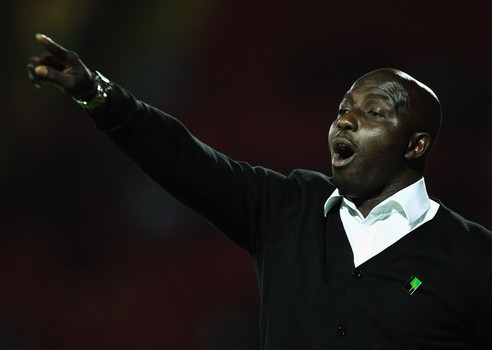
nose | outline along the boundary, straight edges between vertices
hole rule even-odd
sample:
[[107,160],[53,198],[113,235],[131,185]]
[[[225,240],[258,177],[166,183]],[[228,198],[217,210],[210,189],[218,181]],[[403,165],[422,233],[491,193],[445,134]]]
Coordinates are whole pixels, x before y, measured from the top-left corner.
[[341,116],[340,117],[337,122],[337,127],[341,130],[349,130],[356,131],[358,127],[357,124],[357,120],[353,110],[351,110]]

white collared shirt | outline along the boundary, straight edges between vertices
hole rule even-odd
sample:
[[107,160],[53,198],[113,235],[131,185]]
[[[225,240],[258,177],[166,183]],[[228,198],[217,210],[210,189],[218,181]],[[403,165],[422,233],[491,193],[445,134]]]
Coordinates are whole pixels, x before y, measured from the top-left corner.
[[424,180],[423,178],[391,196],[373,208],[365,219],[361,213],[356,207],[354,203],[340,195],[337,188],[325,202],[324,209],[325,216],[335,205],[341,201],[340,210],[340,216],[354,255],[354,265],[358,266],[376,255],[421,225],[430,220],[435,216],[439,208],[439,204],[428,197]]

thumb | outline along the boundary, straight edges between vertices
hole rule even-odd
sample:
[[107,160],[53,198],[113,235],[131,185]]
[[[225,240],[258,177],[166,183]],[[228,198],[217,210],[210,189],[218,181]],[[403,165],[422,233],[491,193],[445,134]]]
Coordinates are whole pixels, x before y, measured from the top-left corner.
[[81,79],[79,70],[64,72],[50,66],[44,65],[34,67],[34,75],[40,80],[45,81],[49,81],[55,84],[60,90],[73,96],[78,95],[85,95],[94,90],[95,80],[91,72],[86,69],[85,66],[81,67],[84,73],[82,79]]
[[35,75],[40,79],[44,80],[48,80],[52,81],[55,86],[62,92],[66,92],[66,89],[58,82],[59,76],[56,75],[57,71],[54,71],[50,72],[50,69],[46,66],[39,66],[34,69],[34,71]]
[[47,79],[48,77],[48,68],[45,66],[36,66],[34,70],[35,75],[40,78]]
[[34,72],[36,76],[40,79],[63,85],[67,83],[70,80],[66,78],[67,74],[63,73],[58,70],[45,65],[41,65],[36,67],[35,66]]

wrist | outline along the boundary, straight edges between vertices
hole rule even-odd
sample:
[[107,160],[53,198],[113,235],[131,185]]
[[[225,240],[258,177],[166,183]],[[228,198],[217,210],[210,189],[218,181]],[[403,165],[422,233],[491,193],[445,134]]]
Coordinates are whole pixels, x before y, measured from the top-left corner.
[[94,70],[93,74],[95,82],[95,87],[93,91],[89,93],[82,96],[72,97],[75,102],[79,105],[85,109],[90,110],[97,109],[105,103],[109,96],[109,94],[112,89],[112,83],[100,73]]

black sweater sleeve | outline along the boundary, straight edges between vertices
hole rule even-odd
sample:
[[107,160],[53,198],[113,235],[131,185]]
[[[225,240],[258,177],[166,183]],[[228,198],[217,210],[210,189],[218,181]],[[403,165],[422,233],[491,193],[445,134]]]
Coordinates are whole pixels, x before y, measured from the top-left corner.
[[136,99],[127,91],[115,85],[119,95],[118,101],[109,110],[91,114],[99,129],[110,137],[116,145],[120,149],[132,159],[150,176],[173,196],[212,223],[242,248],[254,256],[261,239],[265,227],[269,227],[274,220],[295,207],[299,196],[298,186],[294,181],[279,173],[260,167],[253,167],[244,162],[234,161],[195,138],[179,121],[165,113]]

